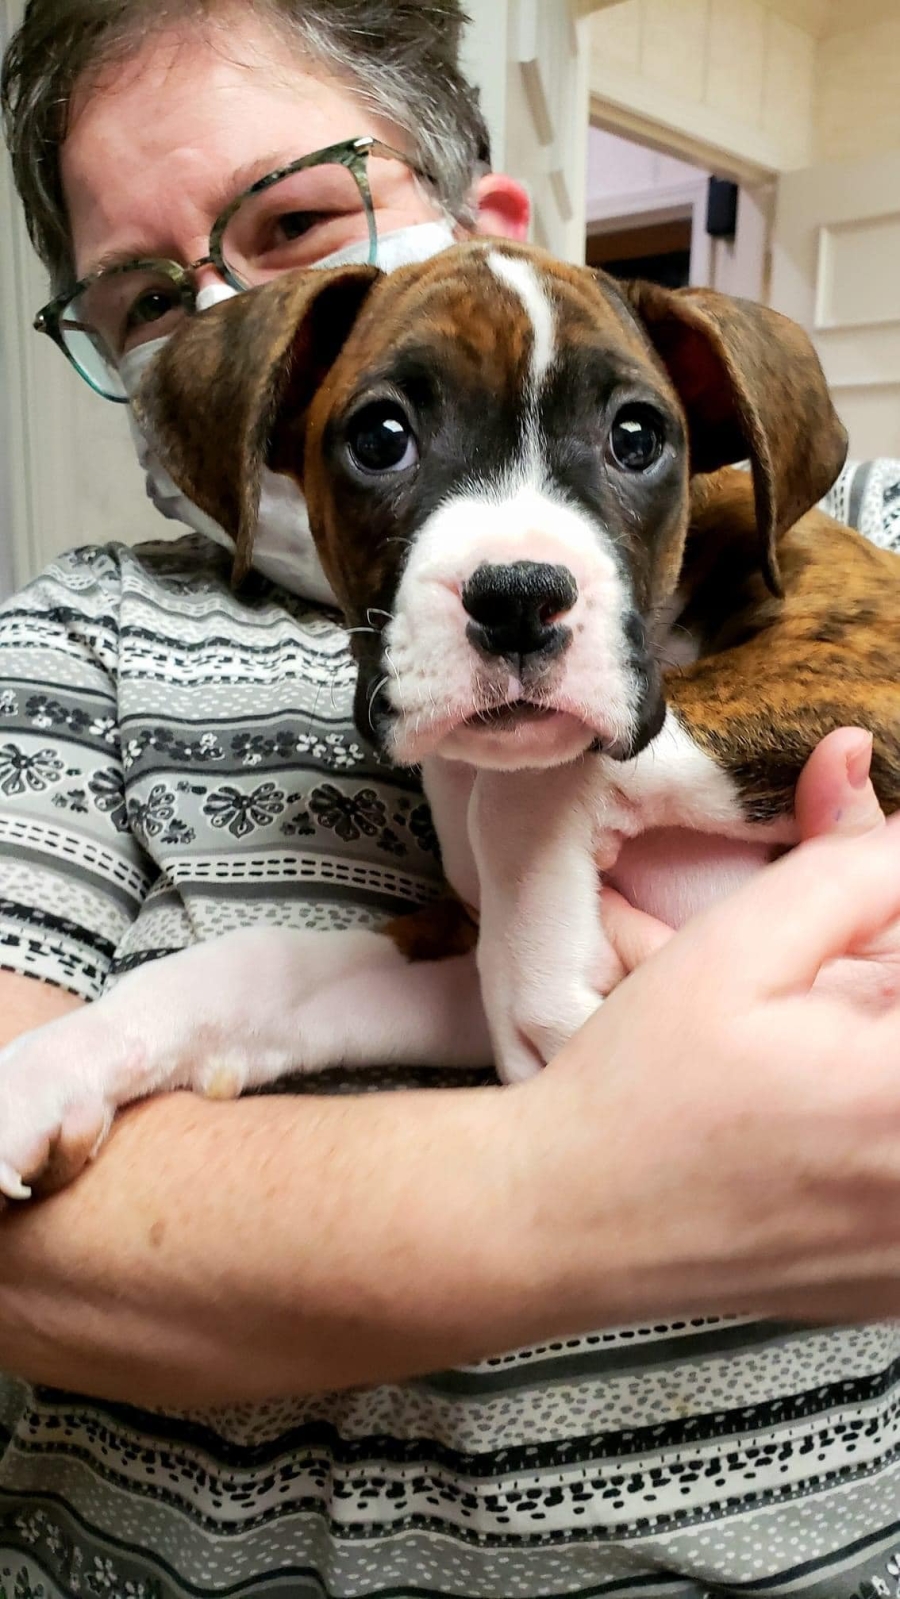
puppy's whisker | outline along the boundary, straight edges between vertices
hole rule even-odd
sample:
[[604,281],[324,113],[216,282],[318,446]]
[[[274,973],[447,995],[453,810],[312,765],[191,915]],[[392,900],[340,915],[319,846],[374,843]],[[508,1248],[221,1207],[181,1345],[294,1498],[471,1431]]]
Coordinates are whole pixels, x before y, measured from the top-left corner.
[[676,657],[667,655],[661,651],[657,652],[659,662],[669,670],[683,674],[685,667],[685,663]]
[[313,705],[307,716],[306,724],[302,731],[300,736],[304,737],[312,731],[313,724],[321,695],[323,685],[320,683],[317,689]]
[[390,622],[396,620],[392,612],[376,607],[367,608],[367,621],[371,622],[372,615],[381,616],[385,618]]
[[389,682],[389,676],[385,675],[381,680],[377,681],[370,694],[367,707],[367,718],[370,729],[374,734],[375,730],[372,718],[372,711],[375,700],[381,691]]

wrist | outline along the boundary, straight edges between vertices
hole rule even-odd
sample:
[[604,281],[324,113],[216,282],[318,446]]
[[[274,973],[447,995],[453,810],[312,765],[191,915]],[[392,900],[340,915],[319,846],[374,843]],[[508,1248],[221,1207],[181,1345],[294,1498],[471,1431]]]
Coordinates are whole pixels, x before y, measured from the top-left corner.
[[528,1242],[534,1263],[543,1263],[543,1288],[557,1311],[558,1332],[574,1333],[673,1315],[744,1311],[753,1297],[739,1263],[733,1260],[725,1207],[716,1200],[716,1183],[705,1180],[702,1127],[691,1125],[687,1106],[672,1115],[659,1102],[647,1104],[616,1063],[603,1063],[595,1028],[591,1023],[541,1075],[518,1089],[522,1176],[530,1173],[532,1197]]

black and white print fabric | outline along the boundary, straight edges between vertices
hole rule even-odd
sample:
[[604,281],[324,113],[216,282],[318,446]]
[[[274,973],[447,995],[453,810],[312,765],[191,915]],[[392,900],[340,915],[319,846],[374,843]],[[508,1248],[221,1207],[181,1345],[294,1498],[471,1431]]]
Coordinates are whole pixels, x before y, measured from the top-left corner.
[[197,537],[134,552],[94,549],[66,556],[3,610],[0,637],[0,944],[4,962],[94,999],[111,977],[139,962],[254,920],[326,928],[374,924],[432,898],[440,884],[439,852],[427,809],[413,777],[387,769],[357,737],[352,721],[354,666],[336,618],[260,585],[256,594],[238,602],[229,590],[226,554]]
[[[517,1352],[423,1380],[210,1415],[160,1415],[0,1381],[0,1599],[332,1599],[509,1599],[802,1594],[824,1599],[900,1597],[900,1326],[813,1330],[715,1317],[604,1331]],[[337,619],[265,586],[237,601],[219,551],[192,537],[170,546],[82,551],[61,560],[0,614],[0,964],[94,998],[127,967],[250,921],[330,928],[369,924],[428,900],[440,884],[434,832],[415,782],[382,767],[352,729],[353,665]],[[896,543],[900,462],[850,468],[835,491],[837,514],[883,518],[869,536]],[[305,1093],[373,1087],[372,1077],[300,1083]]]
[[837,520],[856,528],[877,545],[889,549],[900,549],[900,459],[881,458],[873,461],[848,463],[832,489],[822,503],[822,507]]

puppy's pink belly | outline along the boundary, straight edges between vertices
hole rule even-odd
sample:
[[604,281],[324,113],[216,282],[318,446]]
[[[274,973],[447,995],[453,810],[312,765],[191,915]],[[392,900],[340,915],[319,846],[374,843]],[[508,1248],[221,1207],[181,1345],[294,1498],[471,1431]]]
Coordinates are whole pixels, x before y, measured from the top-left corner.
[[737,888],[772,858],[773,850],[768,844],[728,840],[685,829],[653,829],[625,843],[613,871],[606,878],[634,905],[676,928],[682,925],[693,915]]

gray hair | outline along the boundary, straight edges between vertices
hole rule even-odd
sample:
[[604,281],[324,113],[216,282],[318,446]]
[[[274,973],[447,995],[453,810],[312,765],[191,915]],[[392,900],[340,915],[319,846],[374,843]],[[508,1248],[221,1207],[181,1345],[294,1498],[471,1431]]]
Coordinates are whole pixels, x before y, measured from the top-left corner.
[[[302,53],[348,84],[368,108],[403,129],[416,162],[433,176],[442,206],[459,221],[470,221],[469,201],[474,178],[490,163],[489,138],[475,90],[463,78],[458,61],[462,29],[467,19],[460,0],[239,0],[242,11],[249,6],[297,45]],[[60,172],[60,151],[66,135],[73,90],[84,76],[137,53],[147,38],[183,21],[213,19],[235,0],[28,0],[23,20],[5,52],[0,89],[7,140],[32,242],[49,272],[55,292],[61,292],[74,278],[73,252]]]

